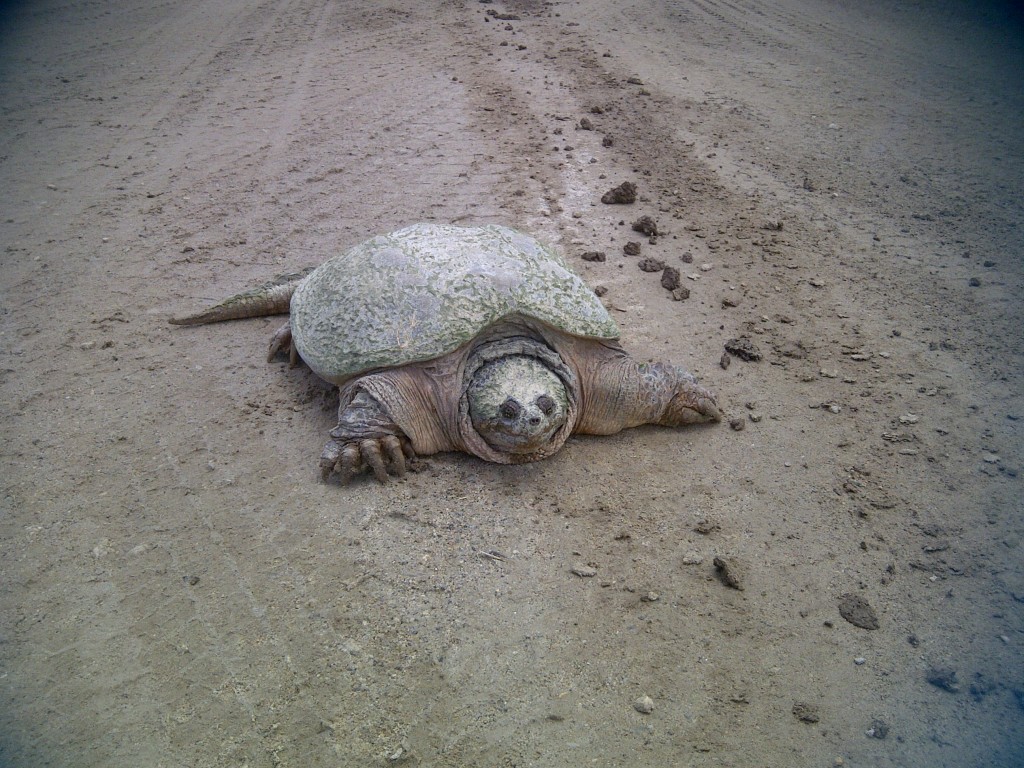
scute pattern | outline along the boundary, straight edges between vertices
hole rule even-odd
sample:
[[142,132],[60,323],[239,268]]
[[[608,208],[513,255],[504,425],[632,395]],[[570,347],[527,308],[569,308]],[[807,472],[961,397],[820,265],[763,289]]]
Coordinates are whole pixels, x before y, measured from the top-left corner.
[[432,359],[454,350],[500,319],[516,313],[531,317],[573,335],[588,338],[617,339],[619,330],[596,296],[559,256],[528,235],[500,226],[468,227],[428,224],[418,224],[364,242],[327,261],[308,276],[298,288],[291,301],[291,327],[296,348],[315,373],[336,383],[368,370]]

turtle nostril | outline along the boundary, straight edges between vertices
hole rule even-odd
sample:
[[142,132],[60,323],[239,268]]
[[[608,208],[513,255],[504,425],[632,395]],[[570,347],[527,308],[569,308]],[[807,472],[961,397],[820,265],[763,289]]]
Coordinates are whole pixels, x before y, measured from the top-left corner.
[[540,421],[539,417],[534,416],[529,419],[531,426],[535,426],[539,425]]
[[517,401],[512,398],[509,398],[499,406],[499,413],[503,419],[515,419],[520,413],[521,407]]

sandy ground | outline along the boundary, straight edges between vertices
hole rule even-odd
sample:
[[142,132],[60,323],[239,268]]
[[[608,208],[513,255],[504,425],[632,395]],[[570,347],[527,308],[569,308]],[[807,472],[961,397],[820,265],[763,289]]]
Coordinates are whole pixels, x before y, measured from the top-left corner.
[[[0,764],[7,766],[1018,766],[1024,763],[1024,579],[1021,501],[1024,34],[1008,6],[868,0],[385,2],[322,0],[39,1],[6,4],[0,40],[3,442],[0,475]],[[604,296],[634,354],[690,366],[744,428],[640,429],[607,438],[576,438],[546,463],[505,468],[455,454],[431,457],[427,470],[382,487],[367,479],[346,488],[317,482],[316,459],[334,418],[335,394],[306,370],[262,362],[277,317],[186,330],[166,319],[415,220],[512,224],[557,245]],[[678,302],[637,262],[651,256],[679,269],[691,297]],[[764,359],[719,367],[724,343],[746,334]],[[633,206],[602,206],[601,194],[628,179],[642,195]],[[667,232],[651,245],[628,228],[641,214]],[[849,622],[851,595],[877,617],[877,630]],[[743,590],[725,584],[714,558],[728,562]],[[641,241],[641,257],[622,255],[627,240]],[[607,252],[605,263],[580,260],[591,249]]]

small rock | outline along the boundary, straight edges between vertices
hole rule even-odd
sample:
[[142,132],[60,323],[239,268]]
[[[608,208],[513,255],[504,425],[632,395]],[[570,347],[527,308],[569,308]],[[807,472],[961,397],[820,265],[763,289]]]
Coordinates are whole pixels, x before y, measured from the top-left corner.
[[596,576],[597,572],[597,568],[583,564],[574,564],[570,569],[571,573],[583,578],[590,578]]
[[660,598],[660,593],[653,591],[649,591],[640,596],[640,600],[643,602],[657,602]]
[[609,135],[605,135],[602,140],[602,147],[609,147],[613,146],[614,142],[613,138]]
[[763,418],[763,414],[757,411],[753,411],[748,414],[748,416],[751,422],[756,423],[761,422]]
[[820,718],[816,707],[805,702],[795,702],[793,706],[792,711],[795,717],[802,722],[813,724],[819,722]]
[[665,270],[666,266],[664,262],[658,259],[651,257],[647,257],[639,262],[638,265],[641,270],[645,272],[660,272]]
[[623,249],[624,254],[630,256],[635,256],[640,254],[641,246],[639,242],[631,241],[626,243]]
[[974,287],[980,287],[981,283],[980,279],[975,277],[971,277],[968,282],[969,286]]
[[735,431],[744,431],[746,422],[741,418],[735,418],[730,420],[729,424],[731,429]]
[[680,274],[679,270],[673,267],[664,267],[661,278],[661,283],[662,287],[669,291],[674,291],[680,287]]
[[682,559],[682,564],[687,565],[698,565],[702,563],[703,559],[701,555],[694,551],[692,551],[685,554]]
[[634,700],[633,707],[637,712],[644,714],[649,714],[653,712],[654,708],[654,702],[649,696],[645,695]]
[[908,425],[918,423],[921,417],[911,413],[906,414],[902,415],[898,418],[900,424]]
[[734,308],[739,306],[741,300],[740,297],[728,296],[723,298],[721,304],[723,308]]
[[728,352],[723,352],[719,362],[721,368],[724,370],[728,369],[731,363],[731,357]]
[[671,292],[673,300],[678,301],[682,301],[688,299],[690,296],[690,291],[688,288],[680,286]]
[[595,262],[606,262],[606,256],[605,252],[599,251],[589,251],[582,254],[581,257],[584,261]]
[[603,285],[599,285],[594,287],[594,293],[599,297],[605,296],[608,292],[608,287]]
[[858,627],[869,630],[878,630],[880,625],[875,611],[865,599],[857,595],[846,593],[840,597],[838,608],[841,616],[848,622]]
[[635,203],[637,196],[637,188],[634,183],[627,181],[605,193],[601,198],[601,202],[605,204],[630,204]]
[[592,121],[586,117],[582,117],[579,122],[579,129],[584,130],[590,131],[594,128]]

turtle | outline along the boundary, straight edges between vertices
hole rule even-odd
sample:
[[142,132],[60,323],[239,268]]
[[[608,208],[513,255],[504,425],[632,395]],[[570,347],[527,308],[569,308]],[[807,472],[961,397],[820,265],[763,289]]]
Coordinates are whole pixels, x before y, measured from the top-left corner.
[[368,469],[381,483],[405,473],[407,465],[425,455],[458,450],[494,463],[517,464],[545,459],[558,451],[572,434],[606,435],[646,423],[671,427],[721,420],[716,398],[683,368],[669,363],[635,361],[620,345],[618,327],[598,297],[555,251],[525,233],[500,225],[471,226],[419,223],[367,240],[302,273],[287,275],[193,315],[170,319],[171,324],[188,325],[290,312],[289,322],[272,336],[268,362],[282,352],[339,388],[338,422],[319,459],[323,480],[336,476],[343,485]]

